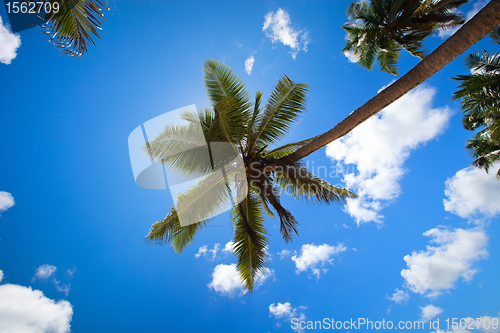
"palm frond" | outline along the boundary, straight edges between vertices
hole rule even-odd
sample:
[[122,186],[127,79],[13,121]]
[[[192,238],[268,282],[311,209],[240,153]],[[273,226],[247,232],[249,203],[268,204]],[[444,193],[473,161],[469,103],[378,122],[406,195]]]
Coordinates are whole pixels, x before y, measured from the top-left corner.
[[[197,182],[185,191],[177,194],[177,211],[183,224],[192,223],[202,221],[217,215],[223,212],[232,205],[236,195],[238,200],[242,198],[246,195],[248,189],[243,166],[231,164],[216,170]],[[235,192],[231,192],[233,188]]]
[[316,138],[318,137],[316,135],[315,137],[304,140],[297,142],[284,145],[280,147],[274,149],[268,152],[263,153],[263,157],[278,159],[288,155],[294,152],[301,147],[307,144]]
[[60,5],[58,13],[50,12],[44,18],[49,21],[40,26],[45,30],[44,33],[51,36],[50,43],[60,50],[65,55],[74,57],[81,56],[87,52],[87,43],[95,44],[92,38],[92,35],[99,38],[98,30],[102,30],[100,22],[104,20],[104,16],[101,12],[102,7],[109,10],[106,2],[101,0],[60,0],[54,1],[50,0],[50,4],[56,2]]
[[204,77],[205,87],[210,100],[215,105],[225,98],[229,97],[233,97],[239,105],[249,106],[249,95],[241,79],[233,72],[231,68],[222,62],[212,59],[208,59],[203,63],[204,73]]
[[192,242],[194,237],[199,230],[207,225],[208,220],[183,227],[181,225],[175,208],[171,207],[170,212],[164,219],[153,224],[149,232],[145,238],[146,242],[161,245],[168,243],[172,246],[173,250],[177,253],[182,252],[186,246]]
[[249,193],[247,197],[236,207],[234,207],[231,213],[234,233],[233,242],[233,249],[237,259],[237,269],[242,280],[250,292],[253,290],[254,284],[257,278],[265,274],[265,266],[268,260],[268,255],[266,251],[268,242],[261,209],[262,207],[258,198],[253,193]]
[[258,129],[254,140],[250,145],[250,151],[254,147],[259,144],[263,145],[277,143],[283,135],[290,131],[292,124],[297,121],[300,115],[306,111],[306,98],[308,85],[296,83],[290,80],[286,75],[280,79],[273,92],[270,96],[264,112],[259,122]]
[[306,202],[311,200],[328,205],[332,203],[345,203],[347,199],[357,197],[356,194],[344,188],[340,188],[332,185],[310,172],[303,163],[298,162],[293,164],[278,168],[274,174],[274,178],[276,183],[280,188],[283,193],[286,193],[298,199],[304,199]]

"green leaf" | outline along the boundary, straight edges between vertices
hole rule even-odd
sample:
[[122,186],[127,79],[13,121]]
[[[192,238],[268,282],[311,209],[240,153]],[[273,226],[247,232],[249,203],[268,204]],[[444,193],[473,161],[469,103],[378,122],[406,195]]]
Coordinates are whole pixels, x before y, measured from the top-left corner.
[[170,212],[164,219],[153,224],[148,234],[145,238],[146,242],[162,245],[166,243],[170,243],[175,252],[178,253],[182,252],[186,246],[192,242],[195,235],[200,229],[206,226],[208,221],[205,221],[181,227],[176,210],[171,206]]
[[91,36],[99,37],[98,29],[101,30],[101,21],[105,20],[100,7],[109,9],[106,2],[99,0],[58,0],[49,2],[59,4],[59,11],[56,13],[49,13],[44,17],[48,20],[42,27],[45,31],[44,33],[51,36],[50,43],[60,50],[65,55],[74,57],[82,55],[87,52],[87,43],[95,44]]
[[269,259],[266,251],[268,242],[261,209],[262,207],[258,198],[252,193],[251,193],[236,207],[234,207],[231,213],[232,218],[234,235],[233,240],[233,247],[235,255],[237,259],[237,269],[242,280],[249,291],[252,291],[257,278],[265,274],[265,266]]

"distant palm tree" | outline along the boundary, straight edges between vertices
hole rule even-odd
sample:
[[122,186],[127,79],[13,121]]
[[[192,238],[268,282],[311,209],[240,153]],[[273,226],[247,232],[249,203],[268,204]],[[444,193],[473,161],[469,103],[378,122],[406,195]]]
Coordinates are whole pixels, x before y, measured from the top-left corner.
[[437,48],[406,74],[390,85],[360,107],[351,113],[344,119],[330,130],[318,136],[311,141],[283,159],[290,163],[305,157],[348,133],[365,121],[407,93],[432,76],[500,25],[500,0],[491,0],[487,5]]
[[[84,55],[87,51],[87,43],[95,44],[91,37],[93,35],[99,38],[98,30],[101,30],[101,21],[105,19],[101,11],[102,8],[109,9],[106,0],[43,0],[43,6],[47,3],[58,4],[58,10],[55,14],[54,10],[41,17],[48,21],[39,27],[45,29],[44,33],[52,37],[48,42],[58,48],[65,55],[75,57]],[[35,0],[24,0],[25,2],[38,2]]]
[[347,33],[347,44],[342,52],[351,52],[357,59],[358,64],[371,70],[377,60],[381,70],[396,75],[399,53],[403,48],[411,54],[422,59],[425,55],[422,46],[422,42],[426,37],[439,30],[454,27],[464,23],[463,17],[453,11],[469,0],[370,0],[370,3],[363,1],[352,3],[347,10],[348,17],[352,22],[345,23],[342,27]]
[[[298,220],[280,203],[280,194],[287,194],[297,199],[313,200],[325,204],[336,202],[344,202],[356,195],[345,189],[336,187],[308,171],[304,163],[297,161],[286,163],[277,162],[280,158],[285,157],[311,140],[288,144],[272,149],[290,130],[292,126],[306,110],[306,97],[308,85],[295,83],[286,76],[281,78],[270,96],[266,105],[262,106],[262,92],[258,91],[253,102],[239,77],[226,65],[211,58],[204,63],[204,77],[206,90],[213,107],[204,109],[195,114],[184,112],[182,117],[191,124],[166,127],[160,135],[149,143],[149,156],[187,174],[204,173],[208,167],[213,167],[214,162],[211,158],[211,166],[196,158],[197,151],[191,150],[179,153],[175,148],[186,144],[193,135],[192,123],[201,125],[205,139],[211,149],[215,142],[227,142],[235,149],[233,153],[241,157],[244,162],[244,179],[234,180],[248,185],[248,194],[239,204],[234,204],[231,212],[234,236],[233,247],[237,260],[237,269],[248,290],[252,291],[256,278],[265,273],[265,267],[268,257],[266,250],[269,242],[264,224],[263,210],[272,218],[276,213],[280,220],[280,232],[287,243],[297,231]],[[173,206],[166,218],[153,224],[145,240],[159,244],[170,243],[174,250],[179,253],[192,241],[195,234],[209,222],[205,221],[181,227],[178,212]],[[201,188],[196,184],[186,192],[180,195],[178,199],[187,201],[191,207],[206,205],[207,195],[197,195]],[[218,203],[224,194],[209,182],[202,190],[209,193]],[[205,212],[196,212],[199,222],[210,214],[211,207]]]
[[[483,129],[476,134],[475,138],[469,141],[466,147],[472,151],[475,159],[472,163],[475,167],[484,168],[487,173],[489,169],[495,162],[500,161],[500,52],[495,54],[484,50],[482,54],[476,53],[470,54],[465,65],[471,70],[472,74],[468,75],[457,75],[456,80],[461,82],[453,98],[460,101],[462,105],[463,115],[463,124],[466,129],[470,130]],[[497,172],[497,177],[500,181],[500,168]],[[492,41],[496,42],[495,37]]]

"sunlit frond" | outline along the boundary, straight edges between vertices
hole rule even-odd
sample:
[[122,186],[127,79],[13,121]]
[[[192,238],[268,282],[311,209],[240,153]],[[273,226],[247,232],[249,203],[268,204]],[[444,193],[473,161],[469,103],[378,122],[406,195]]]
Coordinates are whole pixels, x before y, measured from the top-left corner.
[[235,74],[231,68],[220,61],[213,59],[208,59],[203,63],[204,73],[204,77],[205,87],[208,95],[214,106],[215,105],[225,98],[232,97],[241,105],[249,106],[249,102],[250,96],[243,84],[242,80]]
[[270,96],[264,112],[259,122],[258,129],[254,141],[250,144],[251,149],[259,143],[264,144],[271,144],[279,142],[283,136],[291,130],[291,126],[297,121],[300,115],[306,111],[306,98],[308,85],[296,83],[290,80],[286,75],[280,79],[273,92]]

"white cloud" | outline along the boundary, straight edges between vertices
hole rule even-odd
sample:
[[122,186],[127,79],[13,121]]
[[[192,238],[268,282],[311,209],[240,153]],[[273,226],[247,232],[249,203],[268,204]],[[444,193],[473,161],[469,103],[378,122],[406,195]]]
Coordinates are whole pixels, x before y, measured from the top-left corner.
[[39,266],[36,270],[35,276],[34,279],[46,280],[47,279],[53,275],[56,271],[58,269],[54,266],[46,264]]
[[[13,196],[9,193],[8,192],[0,191],[0,212],[5,211],[10,208],[15,204]],[[1,45],[1,40],[0,43]],[[1,21],[1,17],[0,19]]]
[[[403,165],[412,150],[417,148],[442,133],[452,114],[448,107],[438,108],[432,108],[432,101],[437,89],[422,86],[413,90],[381,111],[378,115],[372,117],[357,127],[347,135],[329,144],[326,149],[326,154],[337,162],[337,168],[344,172],[343,180],[348,187],[358,194],[358,198],[349,200],[345,210],[355,219],[357,224],[372,222],[381,223],[383,216],[379,214],[382,208],[390,201],[398,197],[401,191],[399,182],[405,172]],[[357,173],[347,172],[350,164],[357,167]]]
[[60,292],[64,293],[67,297],[68,295],[68,294],[71,289],[71,288],[70,284],[60,284],[62,283],[58,280],[54,279],[54,283],[57,291]]
[[245,71],[246,71],[248,75],[250,75],[252,70],[253,66],[255,60],[253,55],[249,57],[245,60]]
[[410,296],[409,296],[408,292],[404,291],[405,290],[400,290],[397,288],[396,287],[394,294],[389,299],[393,301],[398,304],[401,304],[405,302],[409,299]]
[[0,283],[3,279],[3,272],[4,271],[0,270]]
[[234,248],[233,247],[234,243],[231,241],[229,241],[222,250],[222,252],[228,253],[232,253],[234,252]]
[[355,63],[359,60],[359,56],[355,54],[351,51],[346,51],[342,53],[348,58],[348,59],[351,63]]
[[0,16],[0,62],[8,65],[17,56],[16,51],[21,44],[21,40],[19,34],[14,34],[8,30],[6,26],[3,25],[2,19]]
[[[291,303],[287,302],[283,303],[278,302],[276,306],[273,302],[270,306],[269,304],[269,309],[270,317],[273,316],[277,319],[283,319],[286,321],[290,321],[294,318],[298,318],[298,322],[306,320],[305,313],[299,312],[297,308],[292,307]],[[307,309],[307,307],[303,306],[299,306],[299,309]],[[303,330],[299,329],[295,329],[296,331],[303,332]]]
[[492,168],[492,171],[488,174],[482,169],[470,167],[458,171],[455,176],[445,182],[446,189],[445,194],[448,198],[443,200],[444,204],[445,210],[464,218],[469,218],[475,215],[480,214],[490,217],[492,217],[500,213],[500,200],[492,200],[492,198],[500,198],[500,183],[496,177],[496,172],[500,167],[500,163],[496,163]]
[[478,228],[466,230],[458,228],[453,230],[446,229],[441,227],[432,229],[422,234],[431,238],[430,242],[437,245],[433,246],[428,245],[425,251],[414,252],[410,255],[404,256],[408,269],[402,269],[401,275],[405,279],[407,287],[415,293],[425,294],[429,297],[437,296],[444,290],[452,289],[456,281],[461,278],[469,282],[477,271],[471,267],[476,260],[488,257],[488,253],[486,247],[488,239],[484,230]]
[[420,307],[421,311],[421,317],[422,321],[427,322],[438,315],[443,312],[443,309],[438,307],[436,307],[434,306],[430,304],[424,307]]
[[[479,0],[474,3],[473,7],[470,11],[469,10],[465,16],[466,23],[468,21],[478,13],[488,2],[487,0]],[[442,30],[438,32],[438,36],[444,39],[454,34],[460,27],[460,26],[452,28],[451,28],[444,30]]]
[[[246,289],[246,288],[240,277],[236,267],[235,263],[229,265],[221,264],[217,265],[214,269],[212,276],[212,280],[208,287],[223,295],[231,297],[235,296],[236,294],[243,295]],[[264,274],[259,275],[254,283],[254,288],[256,288],[263,284],[270,276],[274,275],[274,271],[266,268],[263,273]]]
[[283,318],[283,317],[288,318],[293,317],[296,312],[296,308],[292,308],[291,303],[287,302],[283,304],[279,302],[276,306],[273,302],[269,307],[270,316],[273,315],[276,319]]
[[[0,333],[65,333],[70,332],[70,324],[73,312],[72,306],[68,301],[62,300],[56,302],[44,296],[41,291],[18,285],[8,284],[0,285]],[[3,273],[0,269],[0,276],[3,277]]]
[[202,256],[205,257],[209,255],[210,252],[211,256],[212,257],[208,257],[208,260],[213,260],[216,258],[218,250],[220,249],[220,245],[219,243],[215,243],[213,249],[207,249],[207,245],[205,245],[199,248],[199,251],[195,254],[195,258],[198,258]]
[[289,14],[280,8],[275,12],[277,13],[269,12],[265,15],[265,21],[263,25],[263,30],[268,38],[270,38],[273,43],[280,42],[292,49],[291,53],[293,58],[295,59],[298,52],[302,50],[307,51],[307,44],[309,43],[308,32],[296,31],[290,26],[291,22]]
[[283,250],[282,251],[277,253],[280,257],[280,259],[284,259],[291,255],[291,252],[288,250],[285,249]]
[[[319,278],[321,271],[317,266],[319,265],[323,266],[327,263],[333,263],[333,256],[345,251],[348,249],[341,244],[337,246],[331,246],[327,244],[319,245],[317,246],[313,244],[304,244],[301,249],[301,255],[294,254],[291,258],[295,263],[297,270],[297,274],[304,271],[311,269],[312,273],[318,278]],[[327,270],[323,269],[322,270],[325,274]]]

